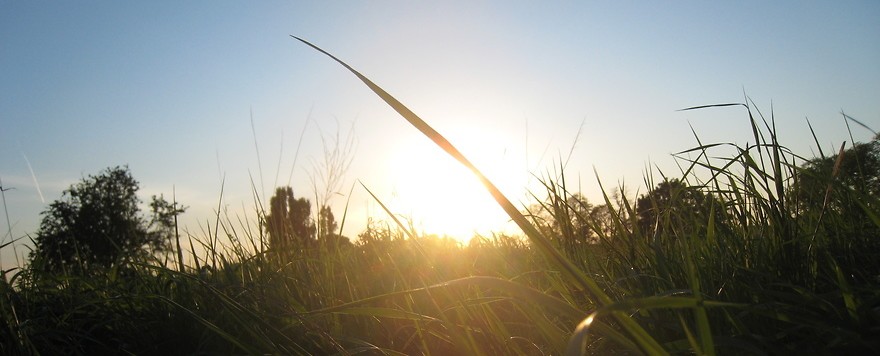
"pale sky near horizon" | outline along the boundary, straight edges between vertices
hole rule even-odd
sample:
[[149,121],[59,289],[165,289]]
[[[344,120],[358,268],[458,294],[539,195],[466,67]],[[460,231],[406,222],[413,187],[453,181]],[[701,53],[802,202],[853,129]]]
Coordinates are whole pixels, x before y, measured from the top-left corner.
[[[880,1],[707,3],[703,2],[473,2],[469,1],[249,2],[240,1],[134,2],[107,1],[57,2],[0,1],[0,172],[10,223],[0,215],[1,244],[36,232],[42,210],[72,184],[107,167],[126,164],[141,183],[141,197],[176,191],[177,200],[190,207],[181,220],[189,232],[199,237],[220,204],[233,220],[254,218],[253,184],[261,199],[268,200],[277,185],[292,184],[295,194],[315,199],[316,171],[325,155],[322,143],[332,146],[336,135],[354,138],[352,163],[330,200],[338,219],[349,201],[345,235],[354,237],[366,227],[366,216],[385,217],[358,180],[399,214],[411,216],[427,233],[452,234],[485,233],[506,220],[487,193],[344,68],[288,36],[298,35],[338,56],[398,98],[472,158],[515,201],[526,202],[526,189],[537,189],[533,174],[544,177],[571,154],[566,170],[568,187],[579,187],[591,200],[600,198],[594,168],[607,188],[623,182],[644,192],[642,177],[647,166],[656,165],[673,174],[676,166],[670,154],[696,146],[690,124],[704,142],[748,143],[751,138],[747,115],[741,107],[679,112],[689,106],[743,101],[746,93],[769,118],[771,104],[782,144],[809,157],[816,149],[804,118],[809,118],[826,153],[849,138],[840,110],[879,130],[880,114]],[[17,263],[10,245],[0,250],[4,269]],[[869,131],[853,126],[855,141],[869,141]],[[27,252],[26,236],[15,246],[20,260]]]

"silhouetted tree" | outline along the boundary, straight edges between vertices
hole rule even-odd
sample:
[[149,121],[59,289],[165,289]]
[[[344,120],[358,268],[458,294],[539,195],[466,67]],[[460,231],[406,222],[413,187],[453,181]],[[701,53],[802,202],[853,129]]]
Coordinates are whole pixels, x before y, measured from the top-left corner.
[[614,217],[610,208],[605,204],[600,205],[593,205],[589,213],[594,236],[594,239],[598,240],[600,238],[600,234],[609,239],[615,232]]
[[32,268],[50,272],[83,273],[125,264],[136,258],[145,256],[152,252],[168,251],[174,216],[183,212],[185,208],[169,203],[162,198],[153,196],[151,207],[153,211],[153,219],[149,221],[139,214],[138,183],[131,175],[127,167],[107,168],[97,176],[91,176],[65,190],[61,199],[54,202],[42,213],[43,217],[35,239],[35,247],[30,256]]
[[309,246],[315,241],[316,227],[311,216],[311,205],[308,199],[302,198],[294,198],[292,187],[278,187],[274,196],[270,200],[270,212],[266,217],[265,227],[268,234],[270,247],[278,252],[287,252]]
[[[152,215],[150,225],[150,229],[149,233],[154,235],[152,239],[167,242],[162,246],[162,250],[152,252],[162,252],[176,247],[177,255],[177,259],[179,271],[184,271],[185,267],[183,255],[177,230],[177,217],[181,214],[185,212],[186,208],[176,202],[168,202],[163,195],[157,196],[153,195],[150,205]],[[166,245],[173,239],[176,244],[172,247]]]
[[[802,207],[821,207],[825,201],[825,196],[828,188],[850,190],[872,196],[880,196],[880,142],[877,137],[869,143],[857,143],[852,147],[834,156],[814,159],[802,165],[801,169],[797,171],[797,182],[794,193]],[[835,208],[843,208],[839,206]]]
[[540,203],[532,206],[525,213],[531,216],[534,222],[547,237],[557,242],[562,249],[569,253],[575,253],[579,245],[592,244],[598,241],[599,235],[595,229],[602,229],[603,233],[610,232],[605,229],[608,224],[608,209],[603,205],[596,206],[590,203],[586,197],[579,193],[570,194],[553,192],[544,203]]
[[878,228],[866,211],[878,210],[877,201],[880,195],[880,137],[875,137],[872,141],[865,143],[858,143],[834,156],[814,159],[804,164],[796,171],[795,180],[790,192],[796,203],[800,215],[813,215],[817,220],[821,214],[822,223],[828,225],[829,232],[836,234],[856,233],[860,234],[869,233],[878,234]]
[[589,203],[588,199],[579,193],[574,193],[566,197],[564,201],[560,201],[552,205],[553,209],[553,225],[554,229],[562,239],[566,250],[573,250],[575,245],[594,242],[595,236],[591,228],[591,212],[594,207]]
[[329,207],[325,205],[321,207],[318,217],[319,221],[318,226],[318,230],[322,236],[325,235],[331,235],[335,234],[337,228],[337,224],[334,216],[332,212]]
[[638,198],[636,204],[637,223],[644,236],[652,236],[667,223],[670,228],[677,229],[691,228],[704,229],[707,222],[712,202],[711,198],[697,188],[689,186],[677,179],[672,179],[661,182],[652,190]]

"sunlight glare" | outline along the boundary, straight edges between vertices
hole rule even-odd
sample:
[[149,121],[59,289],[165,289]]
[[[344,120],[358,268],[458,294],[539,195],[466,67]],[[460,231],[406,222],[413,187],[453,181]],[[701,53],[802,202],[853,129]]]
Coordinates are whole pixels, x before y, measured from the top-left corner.
[[[509,218],[471,172],[424,137],[417,137],[402,142],[391,162],[390,171],[392,175],[389,180],[394,183],[390,209],[395,213],[410,219],[418,232],[453,237],[465,243],[476,234],[487,236],[493,232],[516,233],[516,229]],[[501,140],[481,132],[447,137],[515,203],[521,196],[511,196],[511,192],[522,195],[526,182],[527,174],[523,160],[518,160],[504,148]]]

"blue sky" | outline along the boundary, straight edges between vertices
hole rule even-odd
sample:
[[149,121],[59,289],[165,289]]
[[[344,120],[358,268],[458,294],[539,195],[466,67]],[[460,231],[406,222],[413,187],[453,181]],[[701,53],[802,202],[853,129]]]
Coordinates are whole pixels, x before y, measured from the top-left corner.
[[[880,3],[873,1],[811,2],[663,3],[633,2],[324,2],[44,2],[0,1],[0,174],[5,192],[13,237],[35,233],[42,210],[72,183],[110,166],[127,164],[141,184],[142,197],[175,191],[179,200],[190,207],[182,222],[197,237],[216,211],[224,178],[222,210],[235,217],[253,217],[252,179],[263,199],[269,199],[273,185],[291,183],[296,194],[314,198],[325,143],[332,145],[336,132],[355,141],[351,165],[329,199],[338,216],[349,201],[346,235],[353,237],[365,227],[366,217],[383,215],[356,181],[361,181],[400,214],[409,214],[429,232],[447,233],[489,229],[505,219],[473,182],[343,68],[288,36],[302,36],[343,59],[389,91],[469,154],[516,200],[525,201],[525,189],[535,189],[531,172],[542,176],[571,151],[567,174],[590,198],[599,198],[593,168],[610,187],[621,181],[638,186],[649,163],[674,172],[672,153],[695,146],[690,124],[705,142],[747,142],[751,136],[744,110],[733,108],[680,113],[675,110],[696,105],[743,101],[744,91],[768,114],[772,103],[782,143],[806,155],[815,149],[804,118],[809,118],[826,151],[848,138],[840,110],[880,130]],[[16,262],[11,249],[2,250],[3,266]],[[11,240],[5,216],[0,216],[4,242]],[[855,140],[867,141],[872,134],[856,127]]]

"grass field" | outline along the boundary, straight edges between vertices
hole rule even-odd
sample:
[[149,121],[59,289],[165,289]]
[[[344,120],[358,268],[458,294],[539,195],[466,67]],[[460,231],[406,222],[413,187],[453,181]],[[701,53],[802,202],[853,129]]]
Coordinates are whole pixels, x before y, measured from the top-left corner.
[[[238,222],[218,217],[216,229],[207,236],[182,236],[182,242],[204,248],[189,248],[186,267],[157,257],[93,275],[46,275],[27,268],[7,272],[0,286],[0,354],[431,354],[435,355],[668,354],[880,354],[880,205],[875,172],[861,172],[848,181],[842,153],[825,158],[834,164],[826,171],[804,169],[806,161],[777,141],[773,124],[746,101],[743,122],[754,130],[754,145],[706,144],[681,152],[679,174],[645,176],[645,185],[659,193],[630,198],[608,187],[602,203],[589,205],[561,181],[543,181],[547,197],[528,209],[514,206],[438,133],[386,92],[340,61],[404,118],[474,172],[523,232],[522,236],[495,235],[475,238],[468,244],[434,236],[416,236],[407,226],[378,221],[370,224],[351,246],[327,243],[319,234],[317,245],[289,251],[270,250],[268,236]],[[713,150],[734,147],[736,155],[717,158]],[[215,245],[216,233],[230,243]],[[720,105],[693,109],[726,110]],[[260,213],[252,219],[263,222],[266,213]]]

